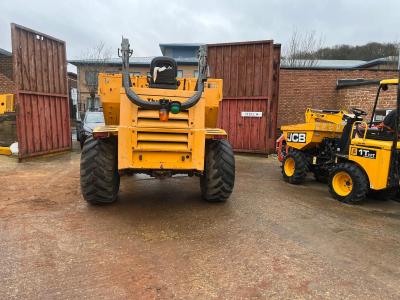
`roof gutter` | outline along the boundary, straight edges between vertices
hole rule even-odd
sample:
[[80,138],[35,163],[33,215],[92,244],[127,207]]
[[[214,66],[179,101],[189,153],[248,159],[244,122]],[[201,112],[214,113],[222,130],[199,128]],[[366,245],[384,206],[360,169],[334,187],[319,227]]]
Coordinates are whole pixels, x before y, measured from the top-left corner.
[[348,87],[352,87],[370,85],[379,85],[380,81],[381,80],[374,80],[356,79],[339,79],[338,81],[337,79],[336,89],[340,89]]

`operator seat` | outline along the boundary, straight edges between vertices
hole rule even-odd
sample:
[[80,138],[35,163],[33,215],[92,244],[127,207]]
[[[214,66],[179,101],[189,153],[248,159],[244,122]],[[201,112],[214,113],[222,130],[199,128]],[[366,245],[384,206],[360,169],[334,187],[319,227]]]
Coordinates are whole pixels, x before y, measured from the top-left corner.
[[[394,131],[396,119],[396,110],[392,110],[384,119],[383,122],[382,122],[375,127],[369,128],[367,128],[366,138],[371,139],[388,141],[393,140]],[[362,128],[358,127],[357,133],[359,137],[363,137],[365,132],[365,128]]]
[[394,131],[394,129],[396,125],[396,120],[397,114],[396,110],[392,110],[388,115],[386,115],[382,123],[381,122],[381,126],[385,129],[390,131]]
[[149,84],[150,88],[173,89],[177,89],[178,85],[177,76],[177,63],[173,58],[162,56],[159,57],[155,57],[151,62],[150,67],[150,79]]

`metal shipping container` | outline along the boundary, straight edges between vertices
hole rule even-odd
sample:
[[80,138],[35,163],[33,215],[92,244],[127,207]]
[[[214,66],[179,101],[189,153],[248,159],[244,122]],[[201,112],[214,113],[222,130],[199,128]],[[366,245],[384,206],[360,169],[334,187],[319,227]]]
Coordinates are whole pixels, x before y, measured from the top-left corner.
[[20,159],[40,155],[71,149],[71,138],[67,78],[66,46],[65,42],[50,36],[24,27],[16,24],[11,24],[14,81],[16,85],[16,107],[17,115],[16,120]]
[[208,59],[210,70],[210,77],[223,78],[223,99],[219,116],[219,126],[225,129],[228,133],[230,141],[235,151],[262,153],[269,153],[273,151],[276,135],[277,107],[279,88],[280,45],[274,44],[272,40],[262,41],[218,44],[208,45]]

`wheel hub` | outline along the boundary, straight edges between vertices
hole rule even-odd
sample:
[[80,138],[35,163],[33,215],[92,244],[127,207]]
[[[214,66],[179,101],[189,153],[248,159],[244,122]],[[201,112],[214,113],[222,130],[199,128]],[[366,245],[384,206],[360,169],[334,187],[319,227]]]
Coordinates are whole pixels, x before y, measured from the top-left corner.
[[341,196],[346,196],[350,194],[352,190],[353,186],[353,182],[352,179],[348,173],[343,171],[340,171],[334,175],[332,182],[333,188],[336,193]]
[[293,158],[291,157],[290,157],[286,159],[284,165],[284,171],[286,175],[286,176],[290,177],[294,175],[295,169],[295,162]]

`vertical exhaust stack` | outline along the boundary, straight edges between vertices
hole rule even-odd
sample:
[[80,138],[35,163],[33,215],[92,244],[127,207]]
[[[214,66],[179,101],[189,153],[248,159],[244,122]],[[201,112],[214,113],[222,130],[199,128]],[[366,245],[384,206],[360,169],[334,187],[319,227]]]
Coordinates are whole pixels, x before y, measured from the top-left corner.
[[129,41],[128,39],[122,38],[121,49],[121,55],[120,55],[122,59],[122,71],[124,72],[128,72],[129,74],[129,57],[133,54],[133,50],[130,50],[130,46]]

